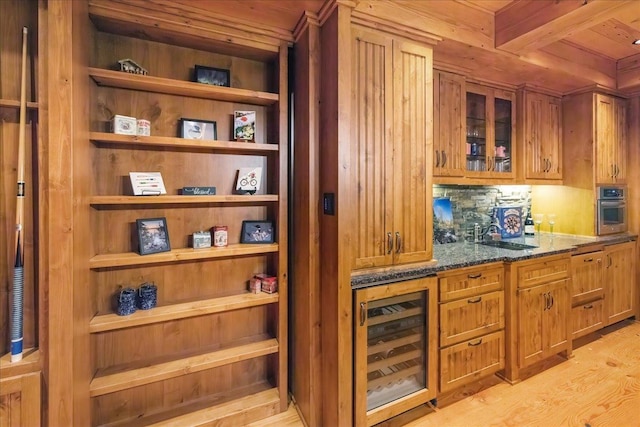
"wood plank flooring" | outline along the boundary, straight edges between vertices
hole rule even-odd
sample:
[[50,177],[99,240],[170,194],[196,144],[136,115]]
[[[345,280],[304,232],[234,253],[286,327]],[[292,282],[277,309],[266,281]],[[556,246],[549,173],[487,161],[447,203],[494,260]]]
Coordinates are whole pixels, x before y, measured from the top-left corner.
[[[640,322],[627,320],[575,341],[573,355],[568,361],[560,357],[550,359],[546,364],[547,369],[533,375],[513,386],[494,377],[440,399],[437,408],[422,407],[379,425],[379,427],[539,427],[640,427]],[[252,424],[253,427],[300,427],[304,426],[292,403],[286,412]]]

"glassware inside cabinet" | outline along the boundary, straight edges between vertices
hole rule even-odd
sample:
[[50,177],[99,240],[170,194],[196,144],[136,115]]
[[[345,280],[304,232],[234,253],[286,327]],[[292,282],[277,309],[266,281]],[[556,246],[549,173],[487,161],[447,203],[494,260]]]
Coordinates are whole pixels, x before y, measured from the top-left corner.
[[467,104],[467,117],[466,148],[467,170],[472,171],[486,171],[486,96],[479,94],[468,92],[466,100]]
[[408,294],[368,302],[367,316],[367,411],[408,395],[425,388],[427,383],[426,372],[427,364],[425,359],[427,319],[425,291]]
[[512,141],[512,128],[511,124],[512,118],[511,114],[512,108],[512,104],[510,100],[503,99],[495,97],[495,163],[494,170],[498,172],[511,172],[512,165],[511,161]]

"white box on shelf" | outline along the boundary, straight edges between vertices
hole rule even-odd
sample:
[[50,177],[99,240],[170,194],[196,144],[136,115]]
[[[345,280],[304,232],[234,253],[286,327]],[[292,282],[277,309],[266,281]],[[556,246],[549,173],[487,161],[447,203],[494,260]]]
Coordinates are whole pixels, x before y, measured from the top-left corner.
[[127,116],[119,115],[114,115],[111,122],[111,131],[116,134],[131,135],[136,135],[137,131],[137,123],[136,118]]
[[155,195],[166,194],[166,191],[161,174],[160,172],[129,172],[134,195]]

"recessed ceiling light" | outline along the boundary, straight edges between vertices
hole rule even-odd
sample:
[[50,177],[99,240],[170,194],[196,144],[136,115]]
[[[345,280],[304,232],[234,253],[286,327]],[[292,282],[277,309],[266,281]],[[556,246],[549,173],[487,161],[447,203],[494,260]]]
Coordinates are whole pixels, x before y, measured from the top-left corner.
[[640,39],[637,39],[633,41],[632,44],[636,45],[640,45]]

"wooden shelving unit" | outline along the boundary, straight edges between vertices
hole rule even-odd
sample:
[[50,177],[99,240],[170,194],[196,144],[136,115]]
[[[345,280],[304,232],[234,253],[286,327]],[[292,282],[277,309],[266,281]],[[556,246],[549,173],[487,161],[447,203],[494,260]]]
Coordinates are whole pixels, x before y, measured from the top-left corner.
[[[77,253],[85,253],[83,278],[92,292],[88,322],[89,344],[93,350],[88,371],[95,373],[87,392],[91,426],[246,424],[287,409],[287,389],[287,119],[287,45],[281,44],[264,56],[228,56],[228,51],[212,54],[195,46],[173,46],[161,37],[153,42],[129,39],[128,27],[137,25],[130,22],[104,26],[99,6],[88,11],[97,29],[93,44],[106,47],[93,52],[88,65],[87,93],[90,100],[90,128],[76,164],[89,166],[75,196],[85,204],[87,217],[79,221],[88,226],[87,242],[78,242]],[[141,217],[165,217],[172,250],[143,256],[136,253],[135,220]],[[158,290],[158,306],[123,316],[116,315],[114,303],[121,287],[137,287],[143,282],[154,282]],[[186,64],[205,63],[215,67],[220,59],[231,65],[231,74],[251,88],[217,86],[185,81]],[[126,189],[129,171],[161,171],[168,194],[156,196],[130,196]],[[152,136],[132,136],[101,132],[114,113],[151,120]],[[196,140],[177,137],[180,118],[187,117],[217,123],[215,140]],[[243,220],[272,221],[275,227],[273,243],[239,243]],[[216,225],[228,225],[228,246],[192,249],[190,234]],[[255,142],[232,141],[233,119],[236,110],[256,110]],[[234,194],[238,170],[244,167],[263,167],[262,187],[254,195]],[[168,64],[148,75],[137,75],[108,69],[118,58],[143,56],[150,64]],[[248,292],[249,279],[260,272],[278,277],[278,291],[272,294]],[[216,186],[217,194],[208,196],[178,195],[180,188],[194,185]],[[164,389],[171,389],[172,399],[163,398]],[[172,60],[181,54],[185,63]]]
[[[0,99],[0,107],[12,108],[19,109],[20,107],[20,101],[16,100],[8,99]],[[39,108],[38,103],[36,102],[29,102],[28,100],[27,105],[26,104],[27,109],[36,110]]]

